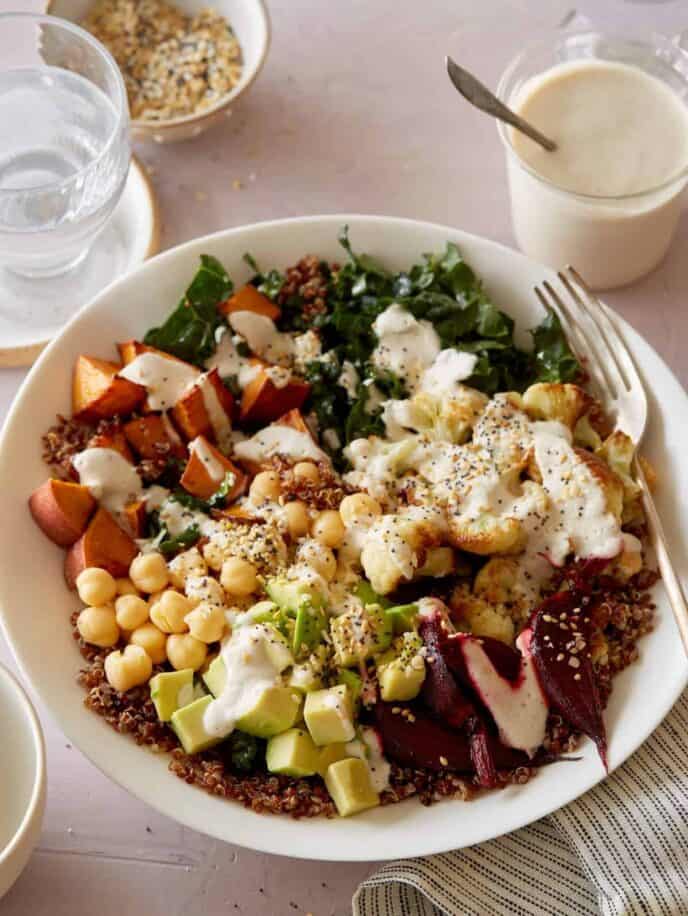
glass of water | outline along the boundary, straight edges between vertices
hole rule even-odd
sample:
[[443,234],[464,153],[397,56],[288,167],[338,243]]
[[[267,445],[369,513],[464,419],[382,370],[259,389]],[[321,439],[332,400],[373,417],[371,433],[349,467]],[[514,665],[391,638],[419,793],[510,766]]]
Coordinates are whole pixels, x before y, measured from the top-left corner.
[[123,78],[111,54],[85,30],[57,17],[27,13],[0,14],[0,266],[18,275],[31,278],[51,277],[74,270],[85,258],[96,236],[106,223],[123,191],[130,160],[128,103]]

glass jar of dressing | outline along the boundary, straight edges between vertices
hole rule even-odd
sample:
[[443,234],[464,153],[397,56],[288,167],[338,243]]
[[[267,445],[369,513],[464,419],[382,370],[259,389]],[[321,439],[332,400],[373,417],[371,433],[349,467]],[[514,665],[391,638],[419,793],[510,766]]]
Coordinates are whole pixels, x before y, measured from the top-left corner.
[[611,37],[587,30],[572,30],[527,46],[505,71],[498,88],[499,97],[558,144],[556,152],[547,152],[522,134],[499,122],[498,127],[506,152],[513,227],[519,247],[530,256],[557,269],[571,263],[597,290],[619,286],[640,278],[659,263],[667,251],[680,215],[683,190],[688,180],[688,54],[670,40],[659,37],[644,41]]

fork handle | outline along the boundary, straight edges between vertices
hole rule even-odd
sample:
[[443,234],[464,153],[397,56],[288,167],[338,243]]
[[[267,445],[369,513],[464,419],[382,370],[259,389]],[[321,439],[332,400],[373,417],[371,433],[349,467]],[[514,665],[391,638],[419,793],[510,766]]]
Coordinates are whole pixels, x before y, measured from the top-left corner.
[[679,631],[686,655],[688,655],[688,604],[681,584],[676,574],[670,557],[662,524],[640,463],[636,457],[635,464],[635,476],[642,489],[643,502],[651,538],[654,547],[659,568]]

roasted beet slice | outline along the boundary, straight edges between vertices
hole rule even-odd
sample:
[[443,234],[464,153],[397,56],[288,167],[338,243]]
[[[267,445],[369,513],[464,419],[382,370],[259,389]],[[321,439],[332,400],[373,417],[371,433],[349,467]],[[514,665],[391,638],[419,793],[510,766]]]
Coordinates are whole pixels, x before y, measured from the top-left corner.
[[[521,663],[521,655],[517,650],[494,638],[481,636],[476,638],[479,642],[500,676],[510,681],[515,681],[519,675]],[[461,641],[465,638],[465,634],[458,633],[456,634],[446,634],[441,646],[441,651],[449,668],[460,680],[465,686],[471,686],[471,681],[466,670],[464,655],[461,649]]]
[[481,781],[494,778],[496,769],[510,769],[529,764],[527,756],[502,745],[479,724],[474,728],[475,740],[465,732],[458,732],[435,720],[418,704],[401,704],[378,702],[374,708],[374,713],[386,756],[400,765],[439,770],[445,767],[466,774],[473,774],[477,768]]
[[497,777],[496,764],[493,754],[494,746],[483,722],[475,719],[473,728],[469,736],[469,743],[472,762],[479,784],[486,788],[494,788],[497,784]]
[[579,592],[565,591],[549,597],[534,613],[531,619],[532,636],[530,649],[542,687],[550,702],[571,725],[591,738],[595,743],[605,768],[607,768],[607,742],[601,703],[589,650],[590,628],[590,615],[586,605],[586,596]]
[[475,708],[461,690],[444,657],[442,649],[446,636],[446,631],[439,612],[421,617],[419,625],[419,631],[427,650],[426,661],[426,675],[422,689],[422,697],[427,706],[440,718],[450,726],[460,728],[470,716],[475,715]]

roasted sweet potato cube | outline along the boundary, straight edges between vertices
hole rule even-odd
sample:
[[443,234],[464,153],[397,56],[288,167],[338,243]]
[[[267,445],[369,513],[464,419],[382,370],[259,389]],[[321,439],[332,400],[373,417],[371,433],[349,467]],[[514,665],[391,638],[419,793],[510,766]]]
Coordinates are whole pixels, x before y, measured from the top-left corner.
[[286,426],[307,434],[312,437],[312,434],[300,410],[295,408],[290,410],[275,421],[275,425]]
[[250,284],[246,284],[235,292],[229,299],[219,305],[219,310],[226,315],[239,311],[248,311],[265,316],[275,321],[281,316],[281,309],[267,297]]
[[67,547],[75,543],[85,531],[89,519],[96,507],[96,501],[87,488],[79,484],[55,479],[50,479],[33,492],[29,500],[29,507],[34,520],[49,539],[60,546]]
[[117,363],[88,356],[80,355],[75,363],[73,381],[73,415],[75,419],[93,421],[131,413],[144,399],[146,390],[142,387],[125,379],[116,377],[121,366]]
[[73,589],[79,574],[84,568],[95,567],[104,568],[116,577],[122,577],[127,575],[131,562],[138,553],[138,549],[134,541],[118,524],[108,511],[101,507],[95,513],[82,536],[70,547],[65,556],[64,573],[67,585]]
[[220,509],[214,509],[210,511],[214,518],[227,520],[232,522],[250,525],[264,523],[265,519],[261,515],[256,515],[245,506],[236,504]]
[[[222,482],[226,473],[231,472],[235,475],[235,483],[226,498],[229,503],[241,494],[245,488],[247,478],[245,474],[220,452],[203,436],[199,436],[190,446],[189,458],[180,482],[181,486],[193,495],[201,499],[207,499],[215,493]],[[214,472],[215,468],[222,469],[222,478]]]
[[113,430],[98,434],[92,437],[88,443],[88,448],[109,448],[116,451],[120,454],[127,460],[133,463],[134,459],[123,430],[119,428]]
[[186,450],[174,428],[165,415],[151,414],[134,419],[125,424],[124,431],[127,440],[141,458],[151,459],[171,454],[181,458],[185,455]]
[[262,368],[243,390],[240,412],[241,421],[247,423],[268,423],[276,420],[291,410],[301,408],[311,389],[309,384],[295,377],[282,387],[277,387]]
[[[187,441],[194,439],[201,435],[212,441],[217,441],[217,436],[206,403],[202,389],[198,385],[194,385],[175,405],[172,411],[172,415],[178,428]],[[226,388],[221,379],[217,369],[212,369],[207,375],[207,381],[214,391],[220,406],[230,421],[234,410],[234,402],[231,392]]]
[[185,362],[177,357],[157,348],[152,347],[134,339],[116,344],[123,364],[127,365],[133,361],[137,356],[147,352],[154,353],[162,357],[180,362]]
[[144,538],[147,526],[147,516],[145,502],[142,500],[137,500],[126,505],[124,512],[125,516],[130,528],[130,532],[134,538]]

